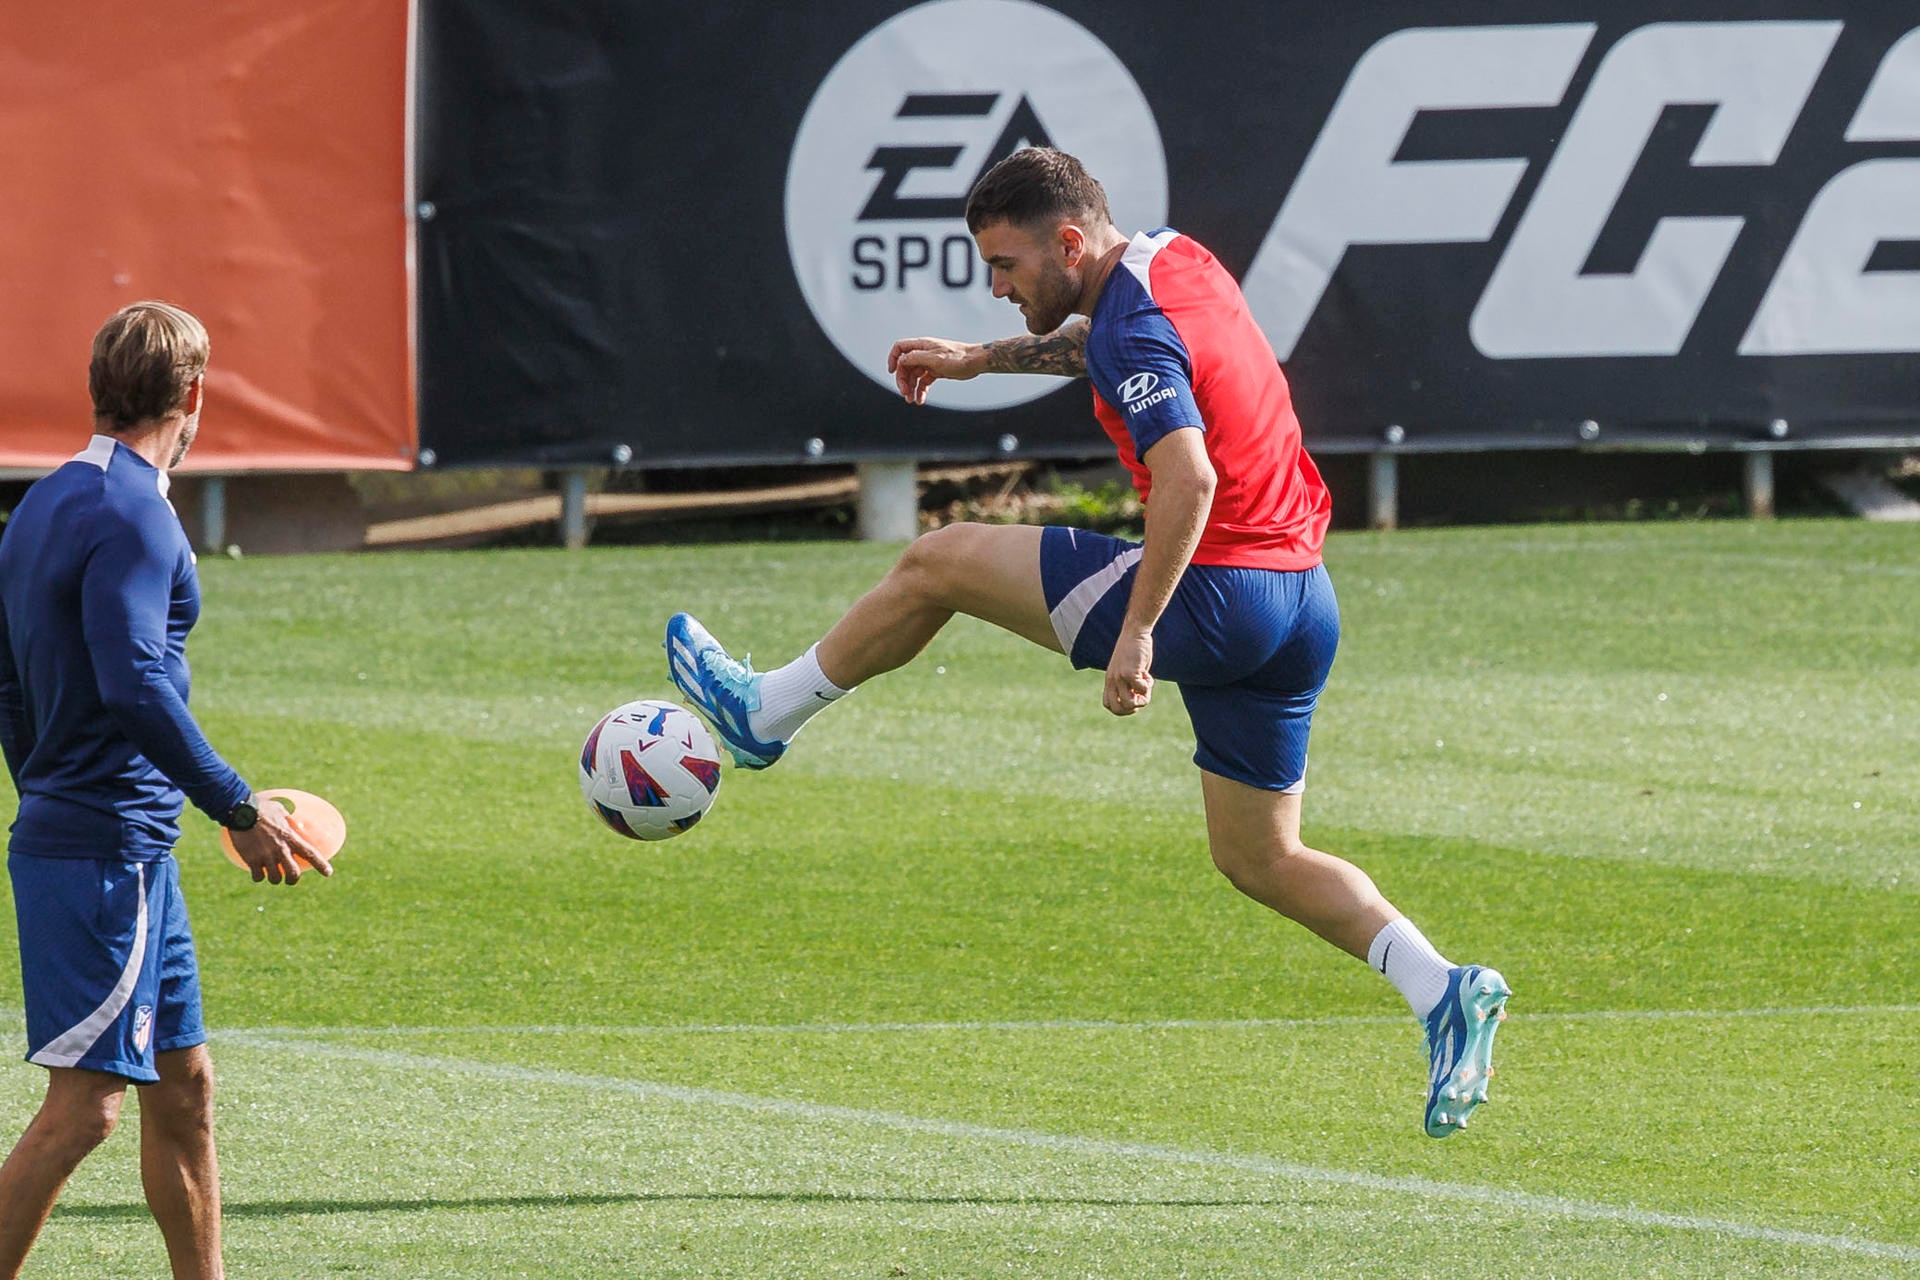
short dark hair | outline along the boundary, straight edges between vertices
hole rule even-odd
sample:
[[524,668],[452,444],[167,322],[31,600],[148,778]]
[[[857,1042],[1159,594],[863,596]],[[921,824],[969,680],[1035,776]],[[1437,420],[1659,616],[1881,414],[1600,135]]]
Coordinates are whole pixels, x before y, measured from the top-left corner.
[[94,336],[88,380],[97,422],[118,433],[145,421],[163,418],[183,406],[193,382],[207,368],[210,346],[206,331],[198,319],[179,308],[157,301],[142,301],[127,306],[110,318]]
[[1051,147],[1028,147],[1006,156],[980,177],[969,195],[964,215],[970,232],[976,233],[986,225],[1003,220],[1022,227],[1065,220],[1084,220],[1099,225],[1111,224],[1111,217],[1104,188],[1075,157]]

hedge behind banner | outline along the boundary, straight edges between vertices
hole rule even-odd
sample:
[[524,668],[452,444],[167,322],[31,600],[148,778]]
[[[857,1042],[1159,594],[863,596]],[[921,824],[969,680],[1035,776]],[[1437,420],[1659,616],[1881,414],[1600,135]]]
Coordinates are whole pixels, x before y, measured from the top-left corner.
[[1016,146],[1044,141],[1080,155],[1104,182],[1123,231],[1171,225],[1198,238],[1235,273],[1289,373],[1311,446],[1374,449],[1396,426],[1407,448],[1914,436],[1920,326],[1920,35],[1905,4],[1650,3],[1217,4],[1177,21],[1162,4],[970,0],[804,7],[722,0],[692,8],[585,0],[421,0],[418,175],[420,435],[441,464],[631,465],[1099,454],[1086,387],[1018,376],[941,385],[932,409],[902,405],[883,369],[889,341],[920,333],[979,340],[1019,331],[1019,312],[993,297],[959,213],[976,174]]

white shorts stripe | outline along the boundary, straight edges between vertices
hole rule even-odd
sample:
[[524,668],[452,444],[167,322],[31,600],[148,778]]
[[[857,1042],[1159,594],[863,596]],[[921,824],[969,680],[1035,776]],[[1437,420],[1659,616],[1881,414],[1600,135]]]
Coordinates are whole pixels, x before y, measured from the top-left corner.
[[116,984],[101,1005],[82,1021],[57,1037],[28,1059],[35,1064],[51,1068],[67,1068],[75,1066],[94,1046],[104,1032],[121,1014],[131,997],[143,969],[149,921],[144,866],[137,864],[139,899],[135,931],[130,955]]
[[1136,547],[1129,550],[1075,586],[1050,612],[1051,623],[1064,651],[1071,657],[1077,637],[1092,610],[1142,556],[1143,548]]

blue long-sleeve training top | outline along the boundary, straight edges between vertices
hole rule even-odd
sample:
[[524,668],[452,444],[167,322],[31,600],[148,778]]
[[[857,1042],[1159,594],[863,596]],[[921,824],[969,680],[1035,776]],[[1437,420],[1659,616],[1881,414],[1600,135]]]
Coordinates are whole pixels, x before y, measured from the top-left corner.
[[187,709],[190,676],[183,645],[201,610],[192,550],[166,496],[167,476],[113,437],[95,435],[85,451],[31,487],[0,535],[0,744],[20,800],[10,848],[21,854],[151,861],[166,857],[177,839],[183,795],[217,822],[250,793],[247,783],[215,753]]

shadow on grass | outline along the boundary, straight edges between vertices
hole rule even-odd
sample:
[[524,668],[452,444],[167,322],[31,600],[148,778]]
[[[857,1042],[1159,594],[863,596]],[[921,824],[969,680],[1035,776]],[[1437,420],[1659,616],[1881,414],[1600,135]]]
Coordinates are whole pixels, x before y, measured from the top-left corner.
[[[229,1203],[222,1208],[225,1217],[231,1219],[348,1214],[415,1213],[448,1210],[597,1207],[628,1205],[697,1203],[945,1205],[1010,1207],[1057,1206],[1100,1208],[1145,1207],[1203,1208],[1302,1205],[1301,1197],[1176,1198],[871,1194],[826,1192],[660,1193],[566,1194],[477,1197],[459,1199],[299,1200]],[[151,1220],[145,1203],[57,1206],[54,1217],[110,1222]]]

